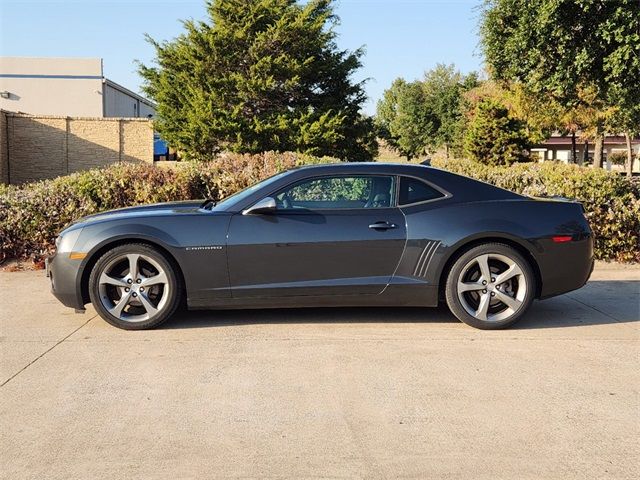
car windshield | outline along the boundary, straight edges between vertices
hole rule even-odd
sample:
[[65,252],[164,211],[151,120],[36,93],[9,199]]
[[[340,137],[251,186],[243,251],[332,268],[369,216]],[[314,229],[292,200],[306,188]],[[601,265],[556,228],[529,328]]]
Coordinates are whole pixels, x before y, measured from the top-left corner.
[[285,171],[274,175],[266,179],[229,196],[217,203],[213,210],[232,210],[235,205],[241,202],[246,198],[260,189],[267,186],[285,176],[288,172]]

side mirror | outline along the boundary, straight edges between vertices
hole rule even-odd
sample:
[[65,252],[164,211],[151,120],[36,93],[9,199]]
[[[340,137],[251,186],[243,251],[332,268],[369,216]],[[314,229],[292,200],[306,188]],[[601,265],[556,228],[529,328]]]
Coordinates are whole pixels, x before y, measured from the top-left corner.
[[277,207],[275,198],[270,197],[266,197],[264,198],[242,212],[243,215],[256,214],[260,214],[269,213],[275,211]]

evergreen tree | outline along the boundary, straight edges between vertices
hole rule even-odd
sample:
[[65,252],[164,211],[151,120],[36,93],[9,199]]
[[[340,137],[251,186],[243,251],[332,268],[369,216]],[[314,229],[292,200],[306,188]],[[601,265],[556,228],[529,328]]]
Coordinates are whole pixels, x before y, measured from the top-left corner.
[[332,0],[313,0],[301,5],[294,0],[208,0],[207,5],[208,21],[184,21],[185,32],[170,42],[157,42],[148,37],[156,52],[156,66],[140,65],[140,72],[145,80],[145,92],[158,103],[156,128],[165,139],[189,158],[208,160],[222,150],[253,153],[269,150],[302,152],[317,155],[327,155],[346,160],[369,160],[377,150],[372,120],[363,116],[360,111],[366,99],[362,82],[354,83],[350,77],[360,67],[361,49],[351,52],[337,49],[333,27],[337,21],[333,13]]
[[507,108],[492,98],[485,98],[478,102],[466,129],[464,140],[465,153],[472,159],[490,165],[506,165],[525,160],[524,151],[529,142],[524,122],[510,116]]

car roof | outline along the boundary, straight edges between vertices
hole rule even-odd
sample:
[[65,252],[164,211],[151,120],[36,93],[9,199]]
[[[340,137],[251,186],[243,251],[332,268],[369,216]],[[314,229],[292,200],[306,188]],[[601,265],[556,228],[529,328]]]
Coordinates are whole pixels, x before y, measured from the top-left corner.
[[304,165],[291,169],[295,171],[307,173],[332,174],[332,173],[375,174],[400,175],[405,175],[424,178],[431,172],[437,171],[439,169],[414,163],[401,164],[403,163],[377,162],[342,162],[340,163],[322,163],[314,165]]
[[428,169],[433,168],[428,166],[419,164],[408,164],[385,162],[343,162],[339,163],[334,163],[307,165],[300,166],[295,168],[297,170],[316,170],[330,172],[336,172],[344,170],[374,173],[395,173],[399,174],[403,173],[410,174],[424,173]]

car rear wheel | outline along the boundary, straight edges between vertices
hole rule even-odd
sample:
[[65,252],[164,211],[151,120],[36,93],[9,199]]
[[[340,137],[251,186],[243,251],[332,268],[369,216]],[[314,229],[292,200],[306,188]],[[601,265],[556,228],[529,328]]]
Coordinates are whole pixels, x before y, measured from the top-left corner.
[[127,244],[114,248],[103,255],[96,263],[91,272],[89,280],[89,291],[92,304],[101,317],[114,326],[129,330],[149,329],[157,326],[169,318],[175,311],[179,303],[181,288],[172,264],[157,250],[147,245],[137,244]]
[[507,327],[517,321],[529,308],[535,295],[535,278],[529,262],[518,252],[507,244],[489,243],[472,248],[457,259],[450,270],[446,285],[446,298],[448,306],[454,315],[464,323],[480,329],[498,329]]

